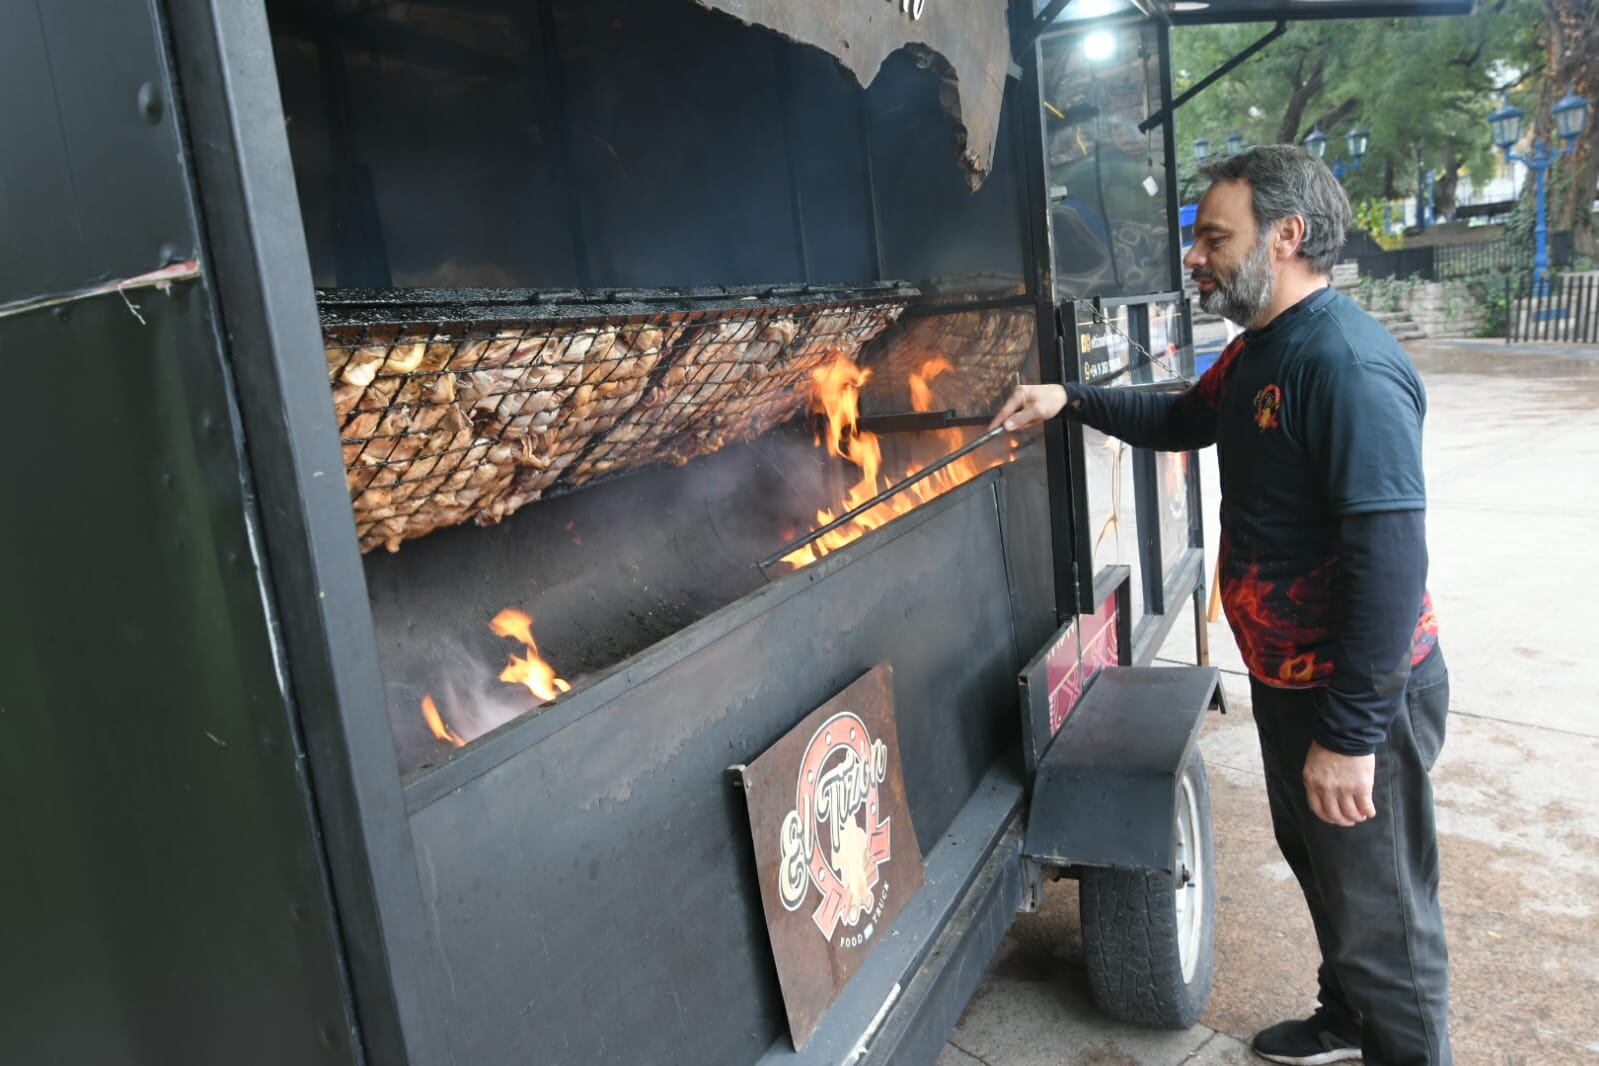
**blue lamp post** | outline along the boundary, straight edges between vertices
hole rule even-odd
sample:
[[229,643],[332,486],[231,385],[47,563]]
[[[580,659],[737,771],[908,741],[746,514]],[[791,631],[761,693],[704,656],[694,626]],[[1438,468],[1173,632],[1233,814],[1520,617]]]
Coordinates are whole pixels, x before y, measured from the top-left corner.
[[1240,133],[1234,131],[1226,140],[1226,150],[1228,155],[1235,155],[1242,151],[1244,147],[1244,139]]
[[1518,153],[1513,147],[1521,138],[1525,112],[1503,99],[1501,108],[1488,117],[1494,141],[1510,163],[1521,162],[1535,174],[1537,215],[1535,234],[1536,246],[1534,270],[1536,292],[1540,295],[1546,294],[1549,265],[1547,237],[1545,172],[1553,166],[1560,156],[1572,151],[1586,124],[1588,101],[1574,95],[1569,85],[1567,94],[1550,109],[1556,131],[1565,143],[1553,146],[1536,139],[1527,154]]
[[1204,137],[1199,137],[1193,143],[1193,154],[1196,162],[1203,162],[1208,158],[1210,149],[1210,141]]
[[[1345,175],[1358,168],[1369,144],[1369,132],[1362,128],[1355,128],[1348,133],[1346,141],[1350,162],[1346,164],[1343,160],[1334,160],[1331,166],[1335,179],[1341,181]],[[1305,139],[1305,147],[1319,158],[1324,158],[1329,141],[1328,135],[1314,126],[1312,131]]]

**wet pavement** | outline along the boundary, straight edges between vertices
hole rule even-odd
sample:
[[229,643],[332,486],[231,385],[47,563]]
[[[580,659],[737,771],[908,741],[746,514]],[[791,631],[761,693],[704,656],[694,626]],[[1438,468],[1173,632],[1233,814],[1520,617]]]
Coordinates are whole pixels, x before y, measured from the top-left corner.
[[[1501,341],[1417,341],[1407,345],[1429,391],[1426,455],[1429,495],[1430,581],[1453,685],[1448,739],[1434,774],[1453,987],[1452,1037],[1460,1066],[1599,1063],[1599,807],[1591,783],[1599,781],[1599,627],[1593,602],[1599,591],[1599,347],[1507,346]],[[1185,1033],[1151,1033],[1112,1023],[1094,1012],[1082,969],[1075,882],[1052,884],[1039,914],[1020,916],[940,1059],[940,1066],[1058,1064],[1227,1064],[1257,1062],[1243,1043],[1258,1028],[1314,1009],[1316,957],[1308,913],[1272,839],[1244,672],[1224,620],[1209,627],[1214,662],[1223,669],[1233,714],[1210,717],[1200,744],[1210,773],[1218,866],[1217,970],[1212,998],[1201,1025]],[[1192,625],[1179,619],[1162,658],[1193,662]],[[1214,457],[1204,458],[1207,545],[1216,545]]]

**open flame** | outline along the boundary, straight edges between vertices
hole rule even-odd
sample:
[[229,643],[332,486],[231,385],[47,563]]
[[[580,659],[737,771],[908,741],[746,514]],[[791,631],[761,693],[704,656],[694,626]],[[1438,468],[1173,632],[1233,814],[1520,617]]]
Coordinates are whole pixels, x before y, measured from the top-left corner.
[[552,702],[561,694],[570,690],[571,686],[557,675],[553,667],[539,655],[532,631],[532,617],[514,608],[505,608],[491,620],[490,626],[498,636],[516,638],[523,644],[528,654],[524,657],[512,656],[499,677],[504,682],[523,685],[544,703]]
[[452,730],[443,720],[433,698],[430,694],[423,697],[421,705],[422,713],[430,730],[436,738],[449,742],[453,747],[463,747],[466,741]]
[[[882,451],[878,435],[858,429],[860,391],[871,377],[871,371],[859,367],[845,355],[813,373],[811,411],[826,420],[816,436],[818,445],[859,468],[862,477],[847,491],[841,510],[819,509],[815,519],[818,527],[834,520],[837,516],[865,503],[892,482],[881,477]],[[792,568],[801,568],[969,480],[1006,459],[1005,455],[983,461],[969,455],[856,517],[853,521],[784,556],[781,560]],[[936,357],[925,361],[908,379],[913,410],[923,412],[935,410],[932,381],[954,368],[946,358]],[[957,428],[936,431],[945,454],[964,445],[966,436]],[[922,466],[913,462],[895,481],[916,473]]]
[[[524,686],[545,705],[571,689],[571,685],[558,676],[553,666],[540,656],[533,633],[531,615],[513,608],[505,608],[491,620],[490,627],[498,636],[515,638],[523,644],[526,655],[520,656],[513,653],[504,669],[497,675],[502,682]],[[456,747],[463,747],[468,741],[445,721],[432,694],[425,694],[421,702],[421,711],[428,728],[435,737]]]

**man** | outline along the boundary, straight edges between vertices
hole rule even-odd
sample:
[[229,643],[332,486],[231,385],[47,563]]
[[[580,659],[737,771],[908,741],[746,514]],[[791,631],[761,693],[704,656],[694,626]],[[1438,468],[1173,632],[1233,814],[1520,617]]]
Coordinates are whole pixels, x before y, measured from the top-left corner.
[[1185,257],[1205,308],[1247,328],[1193,388],[1174,396],[1070,385],[1021,387],[994,420],[1015,431],[1061,413],[1141,447],[1182,451],[1217,444],[1221,478],[1220,580],[1223,604],[1249,672],[1275,835],[1309,905],[1321,951],[1319,1008],[1310,1019],[1282,1022],[1255,1035],[1255,1052],[1278,1063],[1319,1064],[1361,1058],[1370,1066],[1450,1063],[1446,944],[1438,898],[1439,873],[1429,772],[1442,744],[1448,695],[1447,674],[1428,597],[1421,440],[1426,398],[1420,380],[1392,336],[1328,283],[1352,213],[1342,189],[1321,161],[1296,146],[1261,146],[1201,168],[1212,184],[1198,206],[1194,245]]

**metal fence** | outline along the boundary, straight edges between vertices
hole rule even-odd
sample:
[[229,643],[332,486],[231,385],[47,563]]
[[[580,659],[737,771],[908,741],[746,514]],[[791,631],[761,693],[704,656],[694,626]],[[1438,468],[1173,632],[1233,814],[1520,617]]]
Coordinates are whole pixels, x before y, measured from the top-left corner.
[[[1456,279],[1490,273],[1526,271],[1533,267],[1534,247],[1532,239],[1503,237],[1492,241],[1467,244],[1421,246],[1357,256],[1360,277],[1374,279],[1418,277],[1427,280]],[[1550,268],[1569,266],[1574,258],[1574,240],[1570,230],[1549,234]]]
[[1506,343],[1534,341],[1599,344],[1599,272],[1553,274],[1545,286],[1540,287],[1525,275],[1506,279],[1507,324]]
[[[1485,273],[1532,269],[1535,249],[1530,240],[1502,238],[1493,241],[1475,244],[1441,245],[1434,249],[1434,276],[1438,279],[1461,278]],[[1574,254],[1573,235],[1569,230],[1549,235],[1550,266],[1556,268],[1570,265]]]

